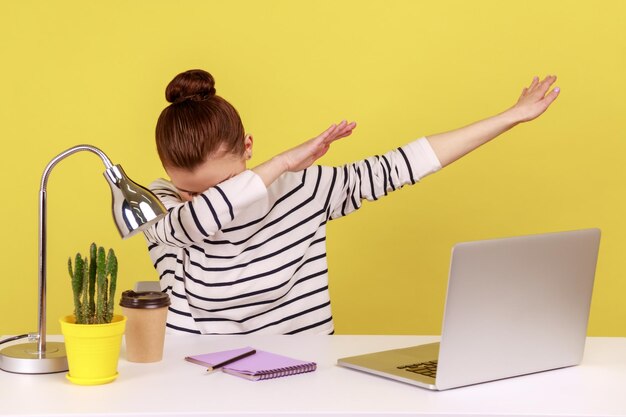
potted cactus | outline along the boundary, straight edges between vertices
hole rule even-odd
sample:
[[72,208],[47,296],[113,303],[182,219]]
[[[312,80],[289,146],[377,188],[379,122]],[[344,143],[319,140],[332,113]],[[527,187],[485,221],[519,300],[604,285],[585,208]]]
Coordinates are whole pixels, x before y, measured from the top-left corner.
[[65,338],[69,369],[67,377],[73,383],[84,385],[95,385],[113,381],[117,376],[117,367],[122,337],[127,319],[123,316],[114,314],[115,297],[118,266],[114,251],[110,249],[107,254],[104,248],[91,243],[89,257],[77,253],[72,266],[72,260],[68,258],[68,266],[74,302],[74,314],[60,319],[62,331]]

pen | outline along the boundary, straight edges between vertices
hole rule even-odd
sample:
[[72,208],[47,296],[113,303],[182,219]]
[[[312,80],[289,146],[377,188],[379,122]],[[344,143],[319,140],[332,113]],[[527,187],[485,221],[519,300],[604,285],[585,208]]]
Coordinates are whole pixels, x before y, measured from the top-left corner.
[[211,366],[207,368],[207,372],[211,372],[224,366],[242,359],[246,357],[250,356],[256,353],[256,350],[253,349],[242,354],[226,360],[219,363]]

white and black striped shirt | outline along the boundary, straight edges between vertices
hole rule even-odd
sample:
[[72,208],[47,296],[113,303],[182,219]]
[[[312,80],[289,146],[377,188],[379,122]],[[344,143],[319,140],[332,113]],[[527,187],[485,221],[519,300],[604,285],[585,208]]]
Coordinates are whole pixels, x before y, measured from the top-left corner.
[[341,167],[313,166],[301,172],[283,174],[268,189],[254,172],[248,170],[209,189],[187,203],[181,199],[176,188],[168,181],[160,179],[149,186],[159,197],[170,213],[145,233],[153,263],[159,274],[162,290],[169,294],[172,302],[167,316],[168,329],[201,334],[246,334],[250,333],[287,334],[303,333],[330,334],[334,331],[329,297],[326,252],[326,222],[357,210],[364,199],[375,200],[407,184],[411,184],[442,167],[427,140],[423,138],[390,152]]

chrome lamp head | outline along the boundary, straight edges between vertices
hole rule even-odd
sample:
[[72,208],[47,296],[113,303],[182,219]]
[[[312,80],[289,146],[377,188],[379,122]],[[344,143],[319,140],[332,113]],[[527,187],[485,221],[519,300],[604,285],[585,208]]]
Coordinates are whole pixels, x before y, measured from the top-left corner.
[[112,196],[112,209],[114,220],[122,238],[127,238],[148,227],[160,219],[166,211],[161,202],[151,191],[131,180],[125,173],[120,165],[115,165],[105,170],[104,175],[111,188]]
[[46,342],[46,307],[47,219],[47,183],[50,172],[58,162],[70,155],[80,151],[89,151],[98,155],[106,166],[104,175],[111,188],[113,217],[122,238],[126,238],[148,228],[167,213],[166,209],[154,194],[131,180],[119,165],[113,165],[107,156],[98,148],[88,145],[78,145],[63,152],[57,156],[47,165],[42,176],[39,198],[39,301],[38,332],[19,336],[10,340],[27,336],[35,342],[17,344],[7,347],[0,352],[0,369],[10,372],[26,374],[41,374],[67,371],[68,367],[64,344],[59,342]]

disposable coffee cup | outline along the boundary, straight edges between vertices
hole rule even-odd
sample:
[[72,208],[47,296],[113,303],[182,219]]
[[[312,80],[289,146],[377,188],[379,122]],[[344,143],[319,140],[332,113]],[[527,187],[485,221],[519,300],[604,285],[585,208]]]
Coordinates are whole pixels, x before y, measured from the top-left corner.
[[157,362],[162,359],[166,322],[167,313],[170,302],[169,296],[165,293],[153,291],[136,292],[128,289],[122,293],[120,304],[127,321],[125,334],[126,356],[127,361],[144,363]]

